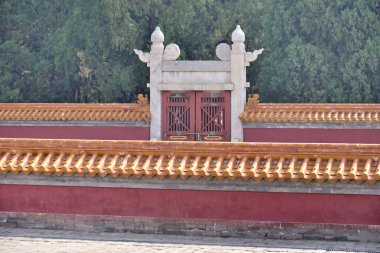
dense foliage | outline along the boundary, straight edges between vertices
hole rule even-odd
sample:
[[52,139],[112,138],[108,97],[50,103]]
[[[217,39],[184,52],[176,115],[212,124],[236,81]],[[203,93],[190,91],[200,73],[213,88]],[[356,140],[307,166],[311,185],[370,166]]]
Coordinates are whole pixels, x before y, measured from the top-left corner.
[[165,44],[175,42],[181,47],[181,59],[215,59],[215,46],[221,42],[230,42],[230,34],[239,23],[247,35],[247,49],[251,50],[263,47],[265,51],[248,71],[248,80],[253,84],[250,92],[260,92],[263,102],[380,102],[380,0],[341,0],[337,1],[321,0],[238,0],[234,1],[218,0],[148,0],[141,1],[127,0],[101,0],[97,1],[79,0],[32,0],[24,1],[2,0],[0,4],[0,102],[130,102],[136,99],[136,93],[147,92],[148,69],[133,53],[134,48],[149,50],[151,33],[156,26],[160,26],[165,35]]

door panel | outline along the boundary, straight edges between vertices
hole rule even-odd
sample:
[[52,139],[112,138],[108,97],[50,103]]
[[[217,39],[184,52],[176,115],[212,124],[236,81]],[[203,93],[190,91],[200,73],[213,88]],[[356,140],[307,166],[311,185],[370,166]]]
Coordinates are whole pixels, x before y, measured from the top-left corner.
[[200,91],[196,93],[196,132],[199,133],[201,141],[230,141],[230,91],[208,92]]
[[163,110],[162,117],[162,130],[163,128],[162,137],[163,140],[173,140],[184,141],[195,140],[195,135],[189,134],[195,132],[195,91],[189,91],[187,92],[162,92],[162,106]]

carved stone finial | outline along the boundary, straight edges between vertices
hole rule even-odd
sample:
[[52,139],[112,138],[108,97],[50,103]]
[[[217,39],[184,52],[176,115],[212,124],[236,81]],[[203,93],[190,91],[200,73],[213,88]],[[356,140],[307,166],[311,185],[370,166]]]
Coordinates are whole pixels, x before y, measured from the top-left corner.
[[145,96],[142,94],[138,94],[138,95],[137,99],[138,97],[137,103],[139,106],[143,106],[148,105],[148,97],[146,94]]
[[180,49],[178,45],[173,43],[172,43],[168,45],[167,45],[164,51],[164,60],[176,60],[180,55]]
[[251,107],[256,107],[259,103],[260,102],[259,98],[259,94],[249,94],[248,99],[247,105]]
[[241,25],[237,25],[236,28],[232,34],[232,42],[244,42],[245,40],[245,34],[242,30],[240,26]]
[[140,50],[134,49],[134,52],[138,55],[140,60],[143,62],[148,63],[150,59],[150,53],[147,53]]
[[152,43],[163,43],[164,41],[164,35],[161,31],[159,27],[156,27],[154,32],[152,33],[151,38]]
[[231,59],[231,49],[230,45],[229,45],[225,43],[220,43],[216,48],[216,55],[219,59],[223,61],[227,61]]
[[248,62],[252,62],[256,60],[258,56],[258,55],[263,54],[261,53],[265,50],[262,48],[258,50],[254,50],[253,52],[249,52],[245,53],[245,61]]

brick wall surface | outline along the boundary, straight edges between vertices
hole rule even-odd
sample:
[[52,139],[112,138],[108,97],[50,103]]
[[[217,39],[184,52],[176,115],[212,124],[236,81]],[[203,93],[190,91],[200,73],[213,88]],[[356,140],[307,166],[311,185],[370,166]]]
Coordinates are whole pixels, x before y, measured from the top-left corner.
[[189,235],[220,237],[242,237],[249,238],[294,239],[331,240],[350,241],[373,242],[380,242],[380,225],[348,225],[326,224],[281,223],[272,222],[235,221],[215,220],[193,219],[172,219],[141,217],[109,216],[61,214],[31,213],[0,212],[0,227],[38,229],[51,229],[70,230],[92,232],[122,232]]

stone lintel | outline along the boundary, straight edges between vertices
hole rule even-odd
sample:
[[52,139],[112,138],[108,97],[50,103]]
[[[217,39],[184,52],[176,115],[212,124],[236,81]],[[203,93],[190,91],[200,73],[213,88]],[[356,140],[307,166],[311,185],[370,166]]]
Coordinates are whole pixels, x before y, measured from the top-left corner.
[[162,82],[157,83],[160,84],[165,83],[188,84],[188,83],[195,84],[199,84],[208,83],[212,84],[216,83],[220,84],[227,83],[231,83],[231,76],[229,72],[206,72],[196,71],[188,72],[182,71],[172,72],[164,71],[162,77]]
[[230,71],[230,61],[163,61],[162,66],[162,70],[164,71],[175,72],[179,71],[184,72],[228,72]]
[[187,90],[206,91],[210,91],[229,90],[233,90],[233,84],[227,83],[217,83],[213,84],[209,83],[202,84],[198,83],[199,84],[173,83],[170,84],[168,83],[164,84],[162,84],[158,85],[158,90],[165,91],[165,90],[172,91],[183,91]]

